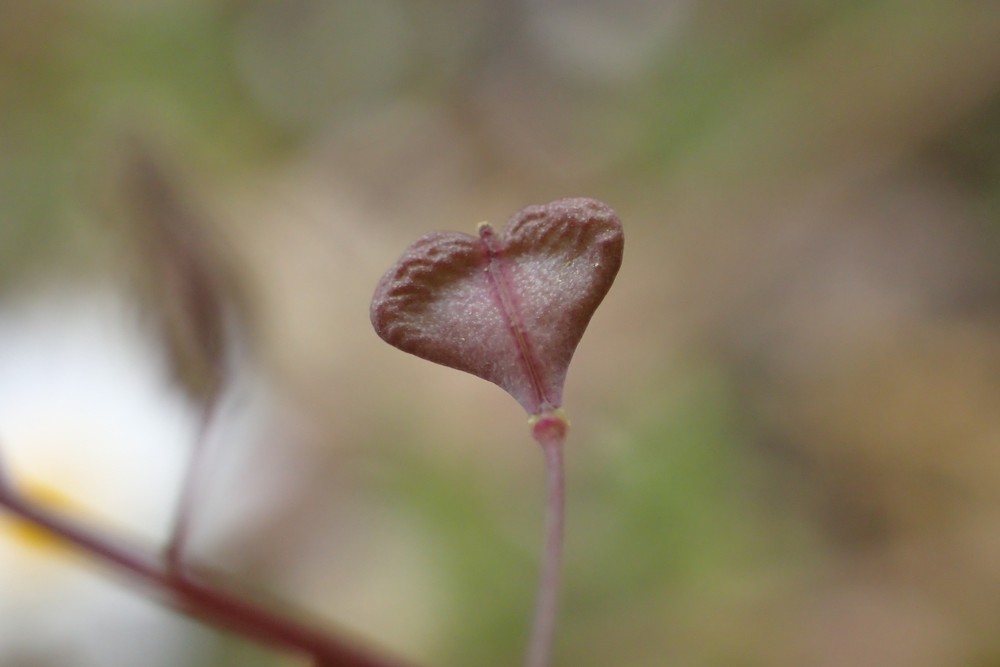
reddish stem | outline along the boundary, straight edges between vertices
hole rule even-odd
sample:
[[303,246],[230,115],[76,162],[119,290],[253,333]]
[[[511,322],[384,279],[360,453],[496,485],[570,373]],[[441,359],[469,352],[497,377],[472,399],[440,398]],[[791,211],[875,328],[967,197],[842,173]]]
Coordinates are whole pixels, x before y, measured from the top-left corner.
[[205,473],[205,467],[209,446],[209,438],[212,427],[217,420],[219,402],[217,398],[212,398],[201,413],[195,441],[186,468],[173,525],[165,551],[165,557],[168,570],[183,577],[183,561],[194,513],[198,503]]
[[561,413],[557,411],[540,416],[532,425],[533,436],[542,447],[545,458],[547,485],[547,495],[545,529],[545,547],[543,556],[532,631],[525,667],[546,667],[550,664],[555,634],[562,565],[562,556],[564,537],[565,505],[564,445],[568,425]]
[[181,578],[165,568],[161,562],[139,549],[114,543],[105,536],[56,515],[19,496],[0,477],[0,505],[21,519],[52,534],[64,542],[117,570],[164,598],[166,603],[184,613],[264,644],[303,653],[313,658],[319,667],[405,667],[405,663],[375,656],[367,651],[275,613],[257,604],[190,575]]

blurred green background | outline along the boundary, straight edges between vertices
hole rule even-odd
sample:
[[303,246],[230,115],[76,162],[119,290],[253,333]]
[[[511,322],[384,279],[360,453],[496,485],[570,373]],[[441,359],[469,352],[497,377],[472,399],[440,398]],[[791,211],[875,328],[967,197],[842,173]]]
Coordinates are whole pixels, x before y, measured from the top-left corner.
[[[576,353],[564,400],[570,418],[567,570],[556,664],[577,667],[1000,666],[1000,3],[984,0],[758,0],[343,0],[0,0],[0,297],[29,296],[54,284],[130,284],[136,252],[122,226],[122,146],[137,137],[149,146],[220,248],[246,316],[247,364],[285,408],[253,437],[266,441],[226,474],[235,480],[213,502],[258,508],[240,530],[226,530],[225,518],[204,518],[198,557],[232,577],[423,665],[493,667],[520,663],[541,544],[543,464],[517,405],[491,384],[405,356],[377,340],[368,321],[368,302],[377,279],[412,239],[431,229],[472,231],[480,219],[499,223],[522,206],[569,196],[595,196],[616,208],[627,230],[624,268]],[[168,666],[302,664],[190,626]],[[3,665],[72,665],[24,646],[0,647]],[[295,480],[253,501],[263,468]],[[51,641],[71,648],[72,629],[57,627]]]

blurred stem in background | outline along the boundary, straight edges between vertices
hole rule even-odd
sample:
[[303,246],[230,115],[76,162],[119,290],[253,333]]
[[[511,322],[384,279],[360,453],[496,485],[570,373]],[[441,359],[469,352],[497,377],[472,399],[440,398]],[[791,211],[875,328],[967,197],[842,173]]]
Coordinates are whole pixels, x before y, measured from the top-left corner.
[[207,482],[208,473],[207,468],[212,427],[218,419],[219,401],[211,400],[200,413],[197,432],[180,492],[173,526],[165,550],[165,556],[168,568],[178,576],[184,576],[184,557],[201,495]]
[[37,527],[135,582],[170,606],[190,616],[264,644],[310,656],[318,667],[404,667],[405,663],[376,656],[371,652],[343,641],[233,594],[190,573],[181,578],[170,568],[141,550],[123,545],[99,533],[52,514],[23,497],[0,478],[0,505],[19,519]]

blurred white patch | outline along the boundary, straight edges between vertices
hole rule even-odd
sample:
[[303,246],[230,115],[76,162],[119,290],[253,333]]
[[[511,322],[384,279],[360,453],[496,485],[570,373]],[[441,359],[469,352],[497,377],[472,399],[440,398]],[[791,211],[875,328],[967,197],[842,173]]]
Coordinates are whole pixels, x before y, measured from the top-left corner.
[[[17,488],[57,511],[113,533],[137,538],[151,545],[162,541],[172,516],[181,474],[195,431],[194,413],[181,394],[172,387],[156,342],[143,333],[136,315],[122,298],[106,290],[32,294],[20,299],[0,301],[0,450],[5,471]],[[79,666],[179,665],[183,621],[102,572],[94,564],[0,514],[0,664],[22,660]]]

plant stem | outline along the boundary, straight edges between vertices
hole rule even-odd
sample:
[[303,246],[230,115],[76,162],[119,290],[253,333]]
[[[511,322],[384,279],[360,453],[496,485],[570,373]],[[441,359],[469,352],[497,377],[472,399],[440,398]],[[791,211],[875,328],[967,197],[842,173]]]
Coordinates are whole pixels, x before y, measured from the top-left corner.
[[164,567],[162,563],[142,550],[116,543],[106,537],[37,506],[13,491],[9,486],[0,484],[0,505],[19,518],[54,535],[64,542],[115,569],[164,599],[165,603],[186,614],[266,645],[296,651],[312,657],[320,667],[404,667],[404,663],[373,656],[367,651],[280,615],[203,580],[186,575],[183,579]]
[[179,576],[183,576],[183,560],[194,512],[198,504],[204,473],[204,469],[209,446],[209,436],[213,425],[217,420],[219,400],[213,397],[202,411],[194,444],[187,465],[172,529],[165,550],[165,559],[168,570],[175,573]]
[[7,476],[7,472],[2,457],[2,451],[0,451],[0,495],[6,496],[9,492],[9,484]]
[[533,435],[542,447],[545,459],[547,484],[547,494],[545,528],[545,543],[530,643],[525,663],[526,667],[546,667],[550,664],[555,632],[562,565],[562,556],[564,537],[565,503],[564,447],[567,425],[561,414],[548,414],[540,418],[533,426]]

